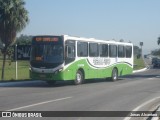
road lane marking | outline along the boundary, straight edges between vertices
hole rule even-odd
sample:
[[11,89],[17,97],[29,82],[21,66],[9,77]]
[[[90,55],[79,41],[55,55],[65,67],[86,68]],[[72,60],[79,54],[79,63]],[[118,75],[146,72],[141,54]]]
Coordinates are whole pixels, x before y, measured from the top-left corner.
[[[134,109],[131,111],[137,111],[144,106],[158,99],[160,99],[160,97],[157,97],[152,99],[148,101],[147,101],[144,103],[138,106]],[[129,120],[133,117],[125,117],[124,120]]]
[[156,78],[160,78],[160,76],[156,76]]
[[38,103],[25,106],[20,107],[7,110],[5,111],[13,111],[22,109],[36,106],[41,105],[48,103],[59,101],[69,99],[73,97],[64,97],[66,98],[62,98],[51,100]]
[[148,78],[148,80],[153,80],[155,78]]

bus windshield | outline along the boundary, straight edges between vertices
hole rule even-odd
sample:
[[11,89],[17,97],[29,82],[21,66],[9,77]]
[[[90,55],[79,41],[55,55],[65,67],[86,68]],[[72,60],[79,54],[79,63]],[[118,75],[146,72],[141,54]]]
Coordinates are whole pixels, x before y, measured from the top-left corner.
[[32,66],[39,67],[53,68],[57,66],[58,65],[62,64],[64,59],[63,51],[63,47],[62,45],[54,44],[35,44],[37,45],[32,45],[31,56],[31,62]]

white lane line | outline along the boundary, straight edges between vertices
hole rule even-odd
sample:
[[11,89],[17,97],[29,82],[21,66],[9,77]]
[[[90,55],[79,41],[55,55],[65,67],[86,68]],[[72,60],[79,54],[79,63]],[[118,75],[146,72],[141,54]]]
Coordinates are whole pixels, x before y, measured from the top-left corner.
[[160,78],[160,76],[156,76],[156,78]]
[[148,78],[148,80],[153,80],[155,78]]
[[[144,106],[158,99],[160,99],[160,97],[157,97],[152,99],[148,101],[147,101],[144,103],[138,106],[134,109],[131,111],[137,111]],[[129,120],[133,117],[125,117],[124,120]]]
[[62,98],[51,100],[38,103],[25,106],[20,107],[7,110],[5,111],[13,111],[22,109],[31,107],[40,105],[53,102],[64,100],[72,98],[73,97],[64,97],[66,98]]

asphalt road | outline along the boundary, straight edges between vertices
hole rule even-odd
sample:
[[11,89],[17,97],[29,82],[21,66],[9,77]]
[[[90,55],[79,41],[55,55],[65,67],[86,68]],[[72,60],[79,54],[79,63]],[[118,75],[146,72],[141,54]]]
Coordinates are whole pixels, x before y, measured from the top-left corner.
[[[144,110],[149,110],[155,103],[155,102],[159,104],[160,90],[160,69],[155,69],[151,68],[145,71],[121,78],[116,82],[112,82],[108,80],[93,80],[82,85],[75,86],[68,82],[62,83],[58,83],[54,86],[50,86],[46,83],[42,81],[30,81],[26,82],[6,83],[0,83],[0,111],[121,111]],[[78,117],[66,118],[56,117],[54,118],[36,118],[39,119],[64,120],[85,120],[83,119],[92,120],[102,119],[105,120],[128,120],[124,117],[107,117],[95,118],[97,117],[91,118]],[[144,107],[148,105],[150,107]],[[7,119],[12,119],[10,118],[4,118]],[[130,120],[130,118],[127,119]]]

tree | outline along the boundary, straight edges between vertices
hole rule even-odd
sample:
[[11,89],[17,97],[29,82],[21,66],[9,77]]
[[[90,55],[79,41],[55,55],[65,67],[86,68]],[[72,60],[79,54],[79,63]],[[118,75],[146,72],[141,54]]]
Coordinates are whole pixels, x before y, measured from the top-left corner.
[[134,46],[134,54],[135,56],[141,54],[141,50],[138,46]]
[[124,39],[120,39],[120,42],[124,42]]
[[141,56],[141,50],[138,46],[134,46],[134,56],[138,58],[142,57]]
[[160,54],[160,49],[156,49],[152,51],[151,50],[151,54],[155,56],[159,56]]
[[32,36],[25,35],[21,34],[16,40],[16,44],[19,45],[31,45]]
[[160,43],[160,37],[158,37],[158,41],[157,42],[159,46]]
[[7,50],[11,44],[15,42],[16,36],[18,32],[22,31],[22,29],[24,29],[28,22],[29,21],[28,16],[28,12],[24,7],[25,3],[24,0],[0,0],[0,38],[4,46],[2,50],[3,57],[2,74],[1,78],[3,81],[4,77],[4,71],[6,58]]

